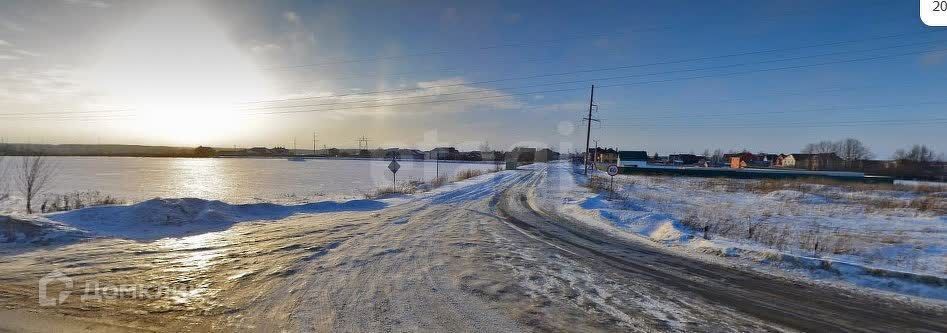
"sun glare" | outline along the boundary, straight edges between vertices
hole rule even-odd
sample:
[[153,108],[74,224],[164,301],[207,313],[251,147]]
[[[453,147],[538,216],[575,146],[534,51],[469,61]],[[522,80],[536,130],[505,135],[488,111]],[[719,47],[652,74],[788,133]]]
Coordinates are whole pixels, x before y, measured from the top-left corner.
[[186,2],[169,2],[142,14],[141,18],[132,23],[110,39],[92,72],[92,78],[110,102],[135,109],[136,116],[125,129],[154,140],[177,144],[198,144],[210,141],[218,141],[247,129],[253,123],[238,115],[241,102],[265,98],[270,92],[270,85],[258,67],[251,62],[230,39],[221,25],[197,4]]

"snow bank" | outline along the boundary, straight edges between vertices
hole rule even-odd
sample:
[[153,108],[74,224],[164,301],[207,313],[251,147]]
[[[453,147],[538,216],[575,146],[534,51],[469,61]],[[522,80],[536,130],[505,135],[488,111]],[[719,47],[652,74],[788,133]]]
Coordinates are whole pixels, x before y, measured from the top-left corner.
[[24,243],[47,244],[66,241],[83,237],[85,233],[77,229],[44,218],[36,217],[0,216],[0,243]]
[[237,222],[257,220],[276,220],[285,218],[295,214],[304,214],[349,211],[366,211],[382,209],[388,205],[384,202],[372,200],[354,200],[342,202],[328,201],[295,205],[282,205],[271,203],[243,204],[233,205],[218,201],[192,198],[180,199],[154,199],[127,206],[103,206],[91,207],[73,211],[51,214],[46,216],[51,220],[101,236],[106,236],[140,240],[150,240],[167,237],[222,230]]
[[[593,193],[582,184],[588,183],[585,177],[574,173],[569,164],[550,164],[535,198],[543,207],[589,224],[655,241],[693,255],[709,254],[722,260],[746,260],[762,269],[776,268],[817,279],[825,279],[931,298],[947,299],[947,229],[947,217],[934,212],[900,208],[873,207],[861,198],[881,198],[893,200],[911,200],[918,194],[902,191],[844,191],[832,188],[821,188],[812,192],[782,189],[761,193],[728,190],[719,183],[727,180],[684,177],[615,176],[616,194]],[[704,239],[704,230],[695,230],[682,223],[684,218],[692,226],[704,220],[710,224],[726,221],[730,232],[711,229],[710,239]],[[745,235],[749,226],[759,229],[756,234]],[[804,247],[814,245],[817,251]]]

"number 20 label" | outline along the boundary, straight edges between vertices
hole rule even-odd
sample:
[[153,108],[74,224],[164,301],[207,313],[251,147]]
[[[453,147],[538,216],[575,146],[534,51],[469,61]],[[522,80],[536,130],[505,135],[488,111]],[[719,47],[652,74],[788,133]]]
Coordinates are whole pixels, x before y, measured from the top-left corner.
[[947,0],[920,0],[920,18],[927,26],[947,26]]

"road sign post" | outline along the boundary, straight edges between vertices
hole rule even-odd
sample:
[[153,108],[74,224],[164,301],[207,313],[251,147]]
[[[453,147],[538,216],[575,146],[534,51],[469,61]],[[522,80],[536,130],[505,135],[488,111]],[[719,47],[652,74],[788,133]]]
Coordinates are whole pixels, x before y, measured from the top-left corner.
[[388,166],[389,170],[392,172],[393,176],[393,186],[396,186],[396,174],[397,172],[400,168],[400,164],[396,161],[394,157],[393,157],[391,162]]
[[614,176],[618,174],[619,173],[619,169],[617,165],[609,165],[608,169],[607,167],[607,172],[610,177],[609,193],[610,192],[612,192],[613,182]]

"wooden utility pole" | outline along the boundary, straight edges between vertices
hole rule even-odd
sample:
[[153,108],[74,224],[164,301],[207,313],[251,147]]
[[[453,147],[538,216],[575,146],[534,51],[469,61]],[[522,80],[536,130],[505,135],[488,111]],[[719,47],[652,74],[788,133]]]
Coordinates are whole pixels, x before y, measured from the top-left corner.
[[596,139],[593,139],[594,145],[593,149],[596,149],[593,151],[592,158],[592,162],[593,164],[597,161],[599,145],[598,142],[600,140]]
[[585,164],[584,169],[584,174],[588,176],[589,166],[591,162],[589,154],[590,137],[591,127],[591,121],[598,121],[598,119],[592,119],[592,113],[594,105],[594,85],[592,85],[591,90],[590,96],[590,100],[588,114],[587,118],[582,118],[587,121],[587,137],[584,155]]

